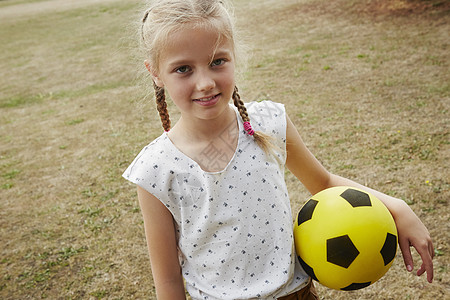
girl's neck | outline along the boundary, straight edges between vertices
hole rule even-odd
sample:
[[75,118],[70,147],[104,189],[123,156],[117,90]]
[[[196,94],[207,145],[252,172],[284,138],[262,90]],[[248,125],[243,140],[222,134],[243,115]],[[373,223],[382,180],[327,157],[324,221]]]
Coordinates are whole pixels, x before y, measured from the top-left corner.
[[192,122],[181,118],[169,133],[169,137],[174,145],[182,152],[193,160],[197,162],[200,167],[205,171],[212,172],[222,171],[230,162],[236,150],[238,143],[238,139],[239,133],[236,112],[230,107],[222,117],[214,120],[199,120]]
[[182,115],[170,132],[169,136],[173,141],[180,140],[187,140],[193,143],[211,142],[228,130],[232,125],[237,124],[236,115],[235,111],[230,107],[221,116],[215,119],[206,120],[186,118]]

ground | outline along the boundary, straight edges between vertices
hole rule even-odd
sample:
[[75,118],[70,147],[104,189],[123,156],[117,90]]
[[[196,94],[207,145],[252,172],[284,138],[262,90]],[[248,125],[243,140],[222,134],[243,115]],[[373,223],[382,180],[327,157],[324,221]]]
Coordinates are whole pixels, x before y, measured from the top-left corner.
[[[0,178],[0,238],[1,244],[0,299],[151,299],[155,296],[135,187],[120,177],[122,172],[142,147],[162,132],[148,80],[137,45],[139,21],[142,16],[140,1],[0,0],[0,7]],[[449,242],[449,105],[449,1],[391,0],[335,0],[235,0],[237,24],[246,47],[248,60],[245,67],[240,67],[238,82],[242,98],[248,101],[266,98],[284,103],[309,148],[330,171],[348,177],[406,201],[429,229],[435,246],[435,281],[429,285],[424,278],[405,271],[399,252],[393,266],[381,280],[367,288],[352,292],[339,292],[317,285],[322,299],[442,299],[450,297]],[[310,196],[301,184],[287,171],[286,176],[294,215]],[[172,119],[177,120],[175,107],[168,105]],[[415,252],[416,270],[420,261]]]

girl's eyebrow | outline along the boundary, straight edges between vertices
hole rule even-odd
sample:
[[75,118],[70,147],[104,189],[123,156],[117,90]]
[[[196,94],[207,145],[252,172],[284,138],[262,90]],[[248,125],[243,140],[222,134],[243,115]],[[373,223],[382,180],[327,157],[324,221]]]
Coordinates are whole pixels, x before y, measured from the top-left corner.
[[[182,65],[189,65],[195,61],[188,58],[182,58],[178,59],[176,58],[173,60],[168,62],[168,66],[171,67],[176,67]],[[218,50],[214,52],[208,60],[210,62],[216,58],[219,57],[225,57],[227,58],[232,56],[232,52],[230,50],[224,49],[218,49]]]
[[222,58],[228,59],[232,57],[232,53],[230,50],[226,49],[217,49],[211,56],[209,60],[209,64],[213,62],[215,60],[219,58],[224,59]]
[[221,49],[219,48],[218,50],[213,53],[210,59],[210,62],[217,58],[230,58],[234,55],[232,55],[232,51],[227,49]]
[[225,56],[231,56],[231,51],[226,49],[219,49],[213,53],[212,57]]
[[173,67],[181,66],[184,65],[188,65],[192,63],[192,61],[188,59],[180,59],[178,60],[174,60],[169,62],[168,65],[168,66],[172,68]]

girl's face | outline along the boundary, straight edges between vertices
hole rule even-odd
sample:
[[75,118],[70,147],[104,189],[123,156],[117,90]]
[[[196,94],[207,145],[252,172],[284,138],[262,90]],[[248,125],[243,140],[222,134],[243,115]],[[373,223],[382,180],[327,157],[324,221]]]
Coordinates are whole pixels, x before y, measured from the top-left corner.
[[232,45],[228,40],[223,39],[217,43],[219,36],[215,30],[199,27],[188,26],[171,34],[159,62],[158,73],[153,73],[150,65],[146,64],[152,74],[153,79],[158,86],[164,87],[181,113],[182,118],[208,119],[210,120],[218,117],[225,111],[232,96],[235,84],[234,72],[235,68],[234,61],[234,54]]

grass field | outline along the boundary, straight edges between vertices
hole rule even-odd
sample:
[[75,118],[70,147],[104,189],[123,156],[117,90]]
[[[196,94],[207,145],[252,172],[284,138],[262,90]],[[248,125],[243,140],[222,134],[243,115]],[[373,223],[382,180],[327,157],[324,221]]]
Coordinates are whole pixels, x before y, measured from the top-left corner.
[[[0,5],[0,234],[0,299],[155,299],[141,216],[134,187],[121,178],[121,174],[142,147],[162,132],[156,109],[140,75],[143,71],[143,58],[138,56],[135,28],[140,18],[140,1],[1,0]],[[449,137],[450,80],[449,75],[450,14],[448,1],[380,0],[235,0],[237,20],[250,54],[247,68],[241,70],[240,91],[246,101],[266,98],[285,103],[289,113],[310,149],[329,170],[405,200],[426,224],[433,238],[435,249],[435,281],[431,284],[405,271],[400,253],[388,273],[377,283],[362,290],[351,292],[337,292],[318,285],[321,299],[450,299],[450,282]],[[294,213],[309,198],[307,191],[288,172],[286,176]],[[171,115],[174,120],[178,117],[171,105]]]

